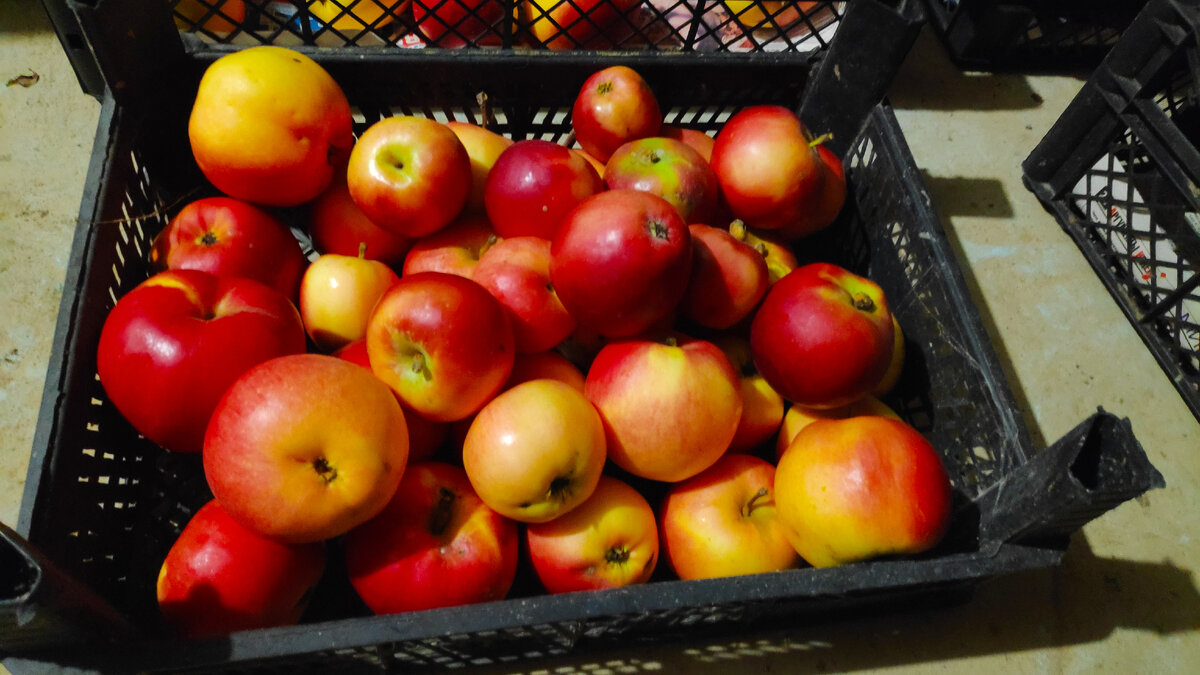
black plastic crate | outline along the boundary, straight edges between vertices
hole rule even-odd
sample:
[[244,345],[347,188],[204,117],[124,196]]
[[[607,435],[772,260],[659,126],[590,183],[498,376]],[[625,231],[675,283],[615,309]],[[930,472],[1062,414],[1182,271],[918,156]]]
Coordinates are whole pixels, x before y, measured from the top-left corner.
[[1178,390],[1193,413],[1200,416],[1200,147],[1200,3],[1195,0],[1152,0],[1023,164],[1024,182],[1069,233]]
[[939,36],[952,60],[963,69],[994,70],[1052,70],[1096,67],[1147,0],[926,0],[930,24]]
[[[657,642],[706,631],[738,632],[892,607],[917,597],[961,600],[984,578],[1059,563],[1069,534],[1099,514],[1162,483],[1125,422],[1101,410],[1048,449],[1034,447],[891,108],[866,102],[861,83],[877,75],[868,65],[912,37],[879,34],[879,23],[851,21],[853,10],[838,32],[864,30],[844,57],[836,44],[816,67],[806,61],[673,58],[660,53],[534,55],[430,49],[416,62],[403,49],[364,54],[348,48],[311,50],[341,85],[354,107],[357,132],[387,114],[410,114],[482,122],[478,93],[485,93],[496,130],[516,138],[536,137],[570,144],[569,108],[585,76],[603,66],[620,62],[637,68],[654,87],[668,122],[714,133],[735,110],[755,103],[778,103],[799,110],[815,131],[835,130],[832,148],[845,159],[849,189],[846,209],[833,227],[804,246],[810,257],[836,262],[874,279],[885,289],[907,339],[907,366],[888,403],[928,437],[942,455],[955,487],[956,508],[951,532],[936,549],[924,554],[835,567],[692,582],[674,580],[664,568],[649,584],[611,591],[546,596],[524,583],[505,601],[381,617],[368,616],[337,572],[336,555],[308,615],[300,626],[243,632],[208,641],[184,642],[165,635],[154,604],[154,580],[161,560],[186,520],[209,496],[197,457],[168,454],[139,436],[109,404],[95,374],[95,351],[104,317],[116,300],[146,277],[147,244],[179,208],[209,188],[190,158],[185,125],[198,78],[218,50],[179,49],[161,56],[173,77],[157,80],[147,71],[107,72],[99,126],[64,290],[18,529],[0,548],[0,650],[11,654],[4,664],[16,672],[34,672],[65,664],[112,672],[167,670],[190,672],[413,671],[502,663],[621,645]],[[104,4],[77,8],[95,43],[121,23],[104,15]],[[132,44],[170,44],[136,30]],[[137,63],[133,56],[112,56],[112,63]],[[886,10],[879,2],[854,5]]]

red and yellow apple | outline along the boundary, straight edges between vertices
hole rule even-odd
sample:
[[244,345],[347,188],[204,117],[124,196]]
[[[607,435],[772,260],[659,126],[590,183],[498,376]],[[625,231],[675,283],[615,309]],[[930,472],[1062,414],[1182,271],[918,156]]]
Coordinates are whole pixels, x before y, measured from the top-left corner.
[[711,222],[718,204],[719,192],[716,176],[702,156],[682,141],[661,137],[648,137],[630,141],[617,148],[606,163],[603,178],[608,189],[626,188],[645,191],[662,197],[672,204],[687,224]]
[[413,239],[393,233],[378,226],[368,218],[351,198],[346,180],[345,167],[336,171],[329,187],[308,204],[309,233],[314,247],[319,254],[332,253],[349,256],[358,256],[361,249],[363,257],[369,260],[376,260],[397,268],[403,263],[405,255],[413,243]]
[[538,353],[518,354],[515,359],[512,373],[505,388],[510,388],[524,382],[539,379],[553,379],[561,381],[583,392],[585,379],[584,375],[577,366],[561,354],[555,351],[547,351]]
[[779,459],[795,437],[803,428],[818,420],[825,419],[840,419],[863,416],[878,416],[899,420],[903,419],[889,406],[874,396],[868,395],[846,405],[835,408],[808,408],[797,405],[790,406],[784,414],[776,436],[775,459]]
[[842,161],[825,144],[819,144],[816,149],[823,165],[821,187],[810,208],[802,212],[798,218],[778,231],[780,236],[790,240],[800,239],[829,227],[839,215],[845,202],[847,187]]
[[781,238],[775,233],[762,231],[754,232],[750,231],[741,220],[733,220],[729,226],[729,232],[736,239],[746,243],[754,248],[763,256],[767,264],[770,283],[774,283],[799,266],[795,253],[785,240]]
[[751,246],[735,238],[726,230],[702,224],[691,224],[689,230],[692,240],[692,269],[687,288],[681,304],[682,315],[702,326],[718,329],[730,328],[750,315],[764,296],[770,284],[769,272],[765,258]]
[[546,239],[525,236],[508,238],[495,244],[482,255],[471,278],[488,290],[506,308],[512,327],[517,353],[535,353],[552,349],[575,331],[576,322],[560,301],[550,280],[551,243]]
[[520,0],[522,24],[527,26],[534,39],[551,50],[568,50],[582,47],[591,48],[611,47],[611,41],[604,39],[607,30],[622,16],[638,5],[638,0]]
[[301,283],[299,309],[307,332],[319,349],[325,352],[332,352],[351,342],[363,339],[373,310],[379,299],[399,278],[393,270],[382,262],[337,254],[328,253],[320,256],[308,266]]
[[567,214],[582,201],[603,190],[604,186],[600,178],[582,155],[564,146],[545,140],[533,138],[517,141],[501,153],[490,170],[484,188],[485,209],[496,233],[501,237],[534,236],[549,239],[553,238]]
[[407,276],[421,272],[441,272],[471,278],[475,267],[486,250],[501,240],[485,216],[463,215],[443,229],[415,240],[404,261],[402,275]]
[[571,124],[578,143],[583,150],[598,160],[606,163],[619,147],[632,140],[656,136],[662,126],[662,115],[658,101],[650,86],[637,71],[627,66],[617,65],[596,71],[585,80],[573,103],[571,115]]
[[514,143],[511,139],[478,125],[466,122],[452,120],[445,123],[456,135],[467,151],[470,158],[472,171],[472,184],[464,213],[479,215],[485,214],[484,191],[488,174],[502,152]]
[[714,138],[699,130],[674,125],[664,124],[660,128],[659,135],[684,142],[694,150],[707,162],[711,161]]

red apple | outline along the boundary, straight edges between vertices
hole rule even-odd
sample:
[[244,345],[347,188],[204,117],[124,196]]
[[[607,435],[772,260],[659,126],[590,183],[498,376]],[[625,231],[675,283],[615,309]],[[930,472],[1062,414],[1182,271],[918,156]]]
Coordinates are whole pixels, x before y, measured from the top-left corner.
[[[409,437],[409,463],[431,460],[437,453],[447,438],[448,428],[447,424],[427,419],[408,407],[396,396],[405,418]],[[333,355],[370,371],[370,365],[365,338],[351,342],[337,350]]]
[[519,543],[517,523],[496,513],[479,499],[462,468],[438,462],[411,463],[390,503],[372,519],[350,531],[343,539],[347,572],[353,588],[375,614],[387,614],[453,606],[503,599],[508,593],[516,575]]
[[816,148],[823,165],[821,185],[820,191],[814,200],[812,207],[804,212],[794,221],[780,230],[780,235],[788,239],[799,239],[824,229],[835,221],[845,202],[847,186],[842,161],[825,145],[821,144]]
[[682,141],[691,147],[707,162],[711,161],[714,138],[699,130],[664,124],[660,129],[659,134],[664,137]]
[[296,298],[301,277],[308,263],[297,240],[282,222],[269,213],[245,202],[226,197],[210,197],[196,200],[186,205],[154,239],[149,252],[150,268],[154,272],[170,269],[187,269],[204,271],[223,277],[242,277],[254,279],[274,288],[292,300]]
[[550,350],[575,331],[576,322],[560,301],[550,281],[551,242],[537,237],[512,237],[495,244],[482,255],[471,277],[495,296],[508,312],[518,353],[534,353]]
[[429,43],[445,48],[463,47],[467,45],[492,43],[499,44],[499,23],[503,18],[507,4],[498,0],[412,0],[412,14],[417,27]]
[[402,270],[402,277],[422,272],[440,272],[458,275],[468,279],[472,277],[474,269],[484,252],[500,240],[485,216],[464,215],[439,231],[415,240],[405,259]]
[[370,220],[390,232],[412,238],[428,235],[446,226],[463,210],[471,187],[472,175],[470,156],[453,131],[443,124],[431,119],[406,116],[394,116],[375,122],[360,136],[351,153],[347,170],[347,182],[352,199]]
[[476,412],[499,391],[511,373],[514,356],[514,338],[506,310],[487,290],[475,282],[456,275],[436,272],[423,272],[403,277],[379,301],[369,323],[366,340],[372,371],[391,387],[405,404],[433,421],[450,422],[464,418]]
[[705,327],[722,329],[731,327],[751,314],[765,294],[770,284],[769,273],[765,258],[751,246],[734,238],[728,231],[702,224],[689,225],[692,242],[693,261],[691,274],[681,306],[684,316]]
[[773,388],[789,401],[807,407],[839,407],[870,393],[881,381],[891,361],[894,340],[892,319],[884,292],[872,281],[829,263],[813,263],[798,268],[773,285],[755,314],[750,328],[750,341],[755,365]]
[[202,271],[176,270],[155,274],[120,299],[107,316],[98,342],[97,368],[99,379],[113,405],[141,435],[168,449],[181,452],[201,452],[206,425],[223,392],[248,368],[274,357],[306,351],[304,331],[299,314],[290,301],[276,290],[252,280],[237,278],[223,279]]
[[712,343],[675,334],[662,342],[635,338],[611,343],[600,350],[586,375],[585,394],[599,412],[604,422],[609,459],[627,472],[651,480],[675,482],[694,476],[716,462],[726,451],[736,431],[743,408],[738,377],[726,356]]
[[482,500],[501,514],[525,523],[544,522],[560,517],[583,503],[595,490],[605,463],[605,433],[599,414],[585,396],[572,386],[556,380],[540,379],[520,384],[498,395],[479,411],[467,432],[463,445],[463,464],[471,483]]
[[662,115],[657,98],[647,82],[632,68],[625,66],[610,66],[594,73],[585,80],[573,103],[571,122],[577,141],[584,151],[605,163],[619,147],[629,141],[658,135],[662,122]]
[[714,216],[720,194],[716,176],[702,156],[682,141],[660,137],[649,137],[630,141],[617,148],[607,162],[604,174],[605,183],[608,189],[628,188],[649,192],[664,198],[674,206],[687,224],[707,222]]
[[811,146],[808,130],[794,112],[781,106],[759,105],[742,109],[724,123],[715,138],[711,165],[718,178],[722,194],[733,216],[754,228],[777,229],[791,225],[814,206],[821,190],[825,169],[817,150]]
[[484,190],[485,209],[494,229],[500,237],[533,236],[551,239],[568,213],[583,200],[603,190],[603,183],[589,164],[580,154],[564,146],[541,139],[524,139],[516,142],[502,152],[489,173]]
[[369,260],[377,260],[393,267],[399,267],[413,242],[410,238],[395,234],[378,226],[368,218],[351,198],[346,180],[345,167],[336,172],[328,188],[308,204],[309,231],[314,248],[320,253],[332,253],[356,257],[363,250],[363,257]]
[[382,262],[337,254],[323,254],[309,265],[302,280],[299,307],[306,330],[319,349],[330,353],[349,343],[364,338],[368,321],[378,300],[399,278],[393,270]]
[[545,590],[552,594],[578,591],[617,588],[648,582],[655,569],[659,551],[658,531],[653,509],[639,492],[624,482],[609,476],[602,476],[591,496],[581,505],[566,514],[547,522],[529,524],[525,530],[525,539],[530,562]]
[[713,342],[722,350],[739,376],[740,391],[743,403],[743,410],[737,429],[728,449],[729,453],[746,453],[754,451],[777,435],[785,415],[785,404],[782,398],[770,385],[754,366],[748,341],[737,335],[725,335],[714,338]]
[[774,484],[778,517],[797,552],[813,567],[826,567],[870,559],[881,555],[914,554],[929,550],[942,539],[950,523],[952,486],[938,453],[920,433],[903,422],[881,417],[869,416],[815,421],[800,432],[778,462]]
[[287,544],[264,537],[241,526],[214,501],[209,501],[194,514],[170,548],[158,574],[156,586],[156,597],[161,614],[177,633],[189,639],[212,637],[236,631],[293,625],[300,620],[313,590],[324,571],[326,559],[324,543]]
[[672,206],[662,198],[640,190],[607,190],[590,198],[570,213],[552,242],[550,273],[552,284],[563,304],[579,324],[610,337],[630,336],[648,329],[661,321],[675,309],[684,295],[692,265],[691,238],[686,225]]
[[795,566],[799,558],[776,514],[774,490],[775,466],[761,458],[744,454],[732,454],[724,456],[703,472],[672,487],[658,510],[664,555],[680,579],[714,578],[779,571]]
[[513,144],[513,140],[478,125],[465,122],[452,120],[445,123],[456,135],[467,151],[471,161],[472,175],[472,184],[465,209],[465,213],[477,215],[485,215],[484,190],[488,174],[503,151]]

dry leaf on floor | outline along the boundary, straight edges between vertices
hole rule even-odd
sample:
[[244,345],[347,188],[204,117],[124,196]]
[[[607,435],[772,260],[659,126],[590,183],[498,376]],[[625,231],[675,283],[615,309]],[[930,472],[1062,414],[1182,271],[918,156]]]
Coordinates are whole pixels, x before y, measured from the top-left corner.
[[19,75],[8,80],[6,86],[10,86],[19,85],[27,88],[37,83],[40,79],[40,75],[31,69],[28,74]]

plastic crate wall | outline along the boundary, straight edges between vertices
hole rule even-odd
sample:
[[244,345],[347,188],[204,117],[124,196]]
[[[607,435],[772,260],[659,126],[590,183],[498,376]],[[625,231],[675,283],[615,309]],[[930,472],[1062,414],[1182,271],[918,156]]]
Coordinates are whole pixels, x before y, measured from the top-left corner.
[[941,39],[951,59],[963,69],[998,70],[1038,70],[1095,67],[1121,35],[1146,0],[1020,0],[926,0],[930,23]]
[[1153,0],[1022,166],[1026,183],[1074,240],[1195,414],[1200,417],[1200,162],[1200,45],[1200,4],[1193,0]]

